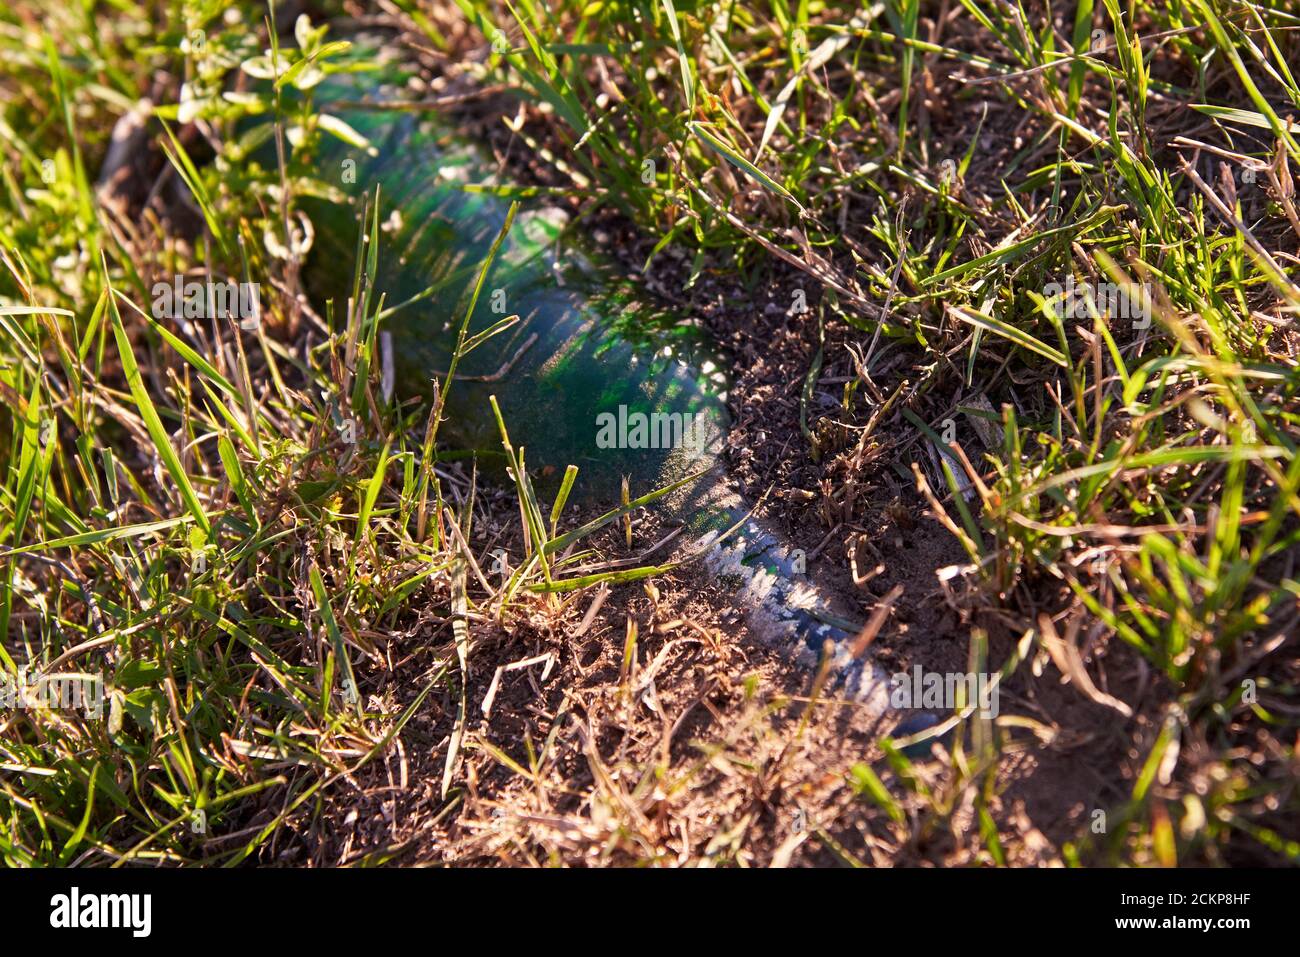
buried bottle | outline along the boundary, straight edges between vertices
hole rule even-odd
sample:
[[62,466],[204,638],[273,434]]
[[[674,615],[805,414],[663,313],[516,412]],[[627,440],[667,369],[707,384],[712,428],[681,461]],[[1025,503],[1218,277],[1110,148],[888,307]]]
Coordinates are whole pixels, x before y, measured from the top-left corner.
[[[884,706],[887,697],[879,671],[853,654],[854,625],[832,613],[825,598],[804,575],[803,558],[755,519],[728,483],[722,459],[728,422],[725,376],[696,321],[638,288],[553,206],[532,202],[523,205],[492,260],[469,324],[470,337],[504,325],[461,360],[447,395],[440,438],[477,454],[484,463],[505,461],[490,397],[495,397],[515,447],[526,447],[529,471],[539,488],[552,488],[570,463],[579,469],[570,500],[608,506],[617,502],[623,477],[630,476],[634,496],[677,485],[656,504],[690,531],[706,568],[735,591],[735,602],[756,634],[814,665],[828,647],[840,692]],[[313,298],[342,300],[351,293],[363,205],[378,190],[381,203],[376,292],[385,296],[381,329],[389,333],[399,392],[429,396],[450,368],[469,295],[507,219],[510,203],[495,186],[500,174],[481,149],[448,131],[433,114],[382,106],[402,95],[390,85],[397,71],[385,66],[379,74],[337,75],[323,84],[317,97],[349,103],[330,109],[371,143],[368,150],[325,136],[317,160],[324,179],[335,169],[351,203],[308,201],[316,236],[306,276]]]

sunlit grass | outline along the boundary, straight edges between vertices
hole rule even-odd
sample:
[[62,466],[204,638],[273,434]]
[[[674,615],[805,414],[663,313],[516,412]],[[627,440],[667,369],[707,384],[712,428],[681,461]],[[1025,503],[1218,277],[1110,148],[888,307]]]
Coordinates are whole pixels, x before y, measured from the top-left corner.
[[[1242,840],[1272,859],[1300,859],[1300,846],[1265,823],[1295,810],[1295,689],[1274,662],[1295,659],[1300,500],[1296,255],[1296,16],[1250,3],[1078,4],[1051,24],[1023,6],[964,0],[936,30],[934,5],[477,3],[398,2],[409,29],[472,84],[505,83],[541,124],[517,131],[589,210],[608,206],[664,249],[686,250],[689,286],[714,269],[761,280],[777,267],[796,271],[864,345],[867,376],[887,350],[908,350],[922,371],[882,401],[846,391],[845,417],[865,426],[884,406],[896,464],[966,550],[959,600],[994,611],[1017,638],[999,661],[980,629],[971,629],[971,670],[1064,675],[1079,693],[1122,713],[1079,669],[1112,641],[1132,650],[1161,682],[1135,777],[1104,833],[1081,832],[1065,857],[1082,862],[1218,862]],[[330,192],[310,168],[313,136],[353,136],[307,96],[262,104],[280,119],[274,167],[255,167],[233,121],[249,106],[223,94],[243,61],[289,88],[340,51],[335,33],[265,36],[266,7],[250,1],[126,2],[96,11],[19,2],[0,16],[0,266],[0,417],[4,478],[0,509],[2,668],[101,672],[111,687],[104,722],[50,709],[0,713],[0,850],[8,864],[267,861],[289,817],[387,750],[430,692],[459,703],[439,794],[451,807],[467,719],[463,675],[475,647],[473,620],[559,606],[553,595],[641,579],[655,567],[568,577],[565,549],[650,501],[646,498],[566,533],[562,500],[539,502],[510,446],[524,559],[503,584],[489,586],[468,543],[484,509],[469,469],[437,458],[439,414],[383,397],[377,211],[366,219],[374,242],[352,262],[354,299],[318,313],[299,295],[296,199]],[[1017,738],[1051,740],[1046,723],[958,714],[944,726],[950,762],[937,784],[892,746],[846,781],[885,826],[920,840],[962,826],[990,862],[1007,857],[994,815],[999,760]],[[152,91],[156,70],[176,79],[150,130],[158,188],[196,221],[126,220],[96,193],[114,122]],[[256,328],[156,321],[148,283],[176,273],[261,282],[265,317]],[[437,663],[407,702],[381,691],[387,663],[373,633],[398,627],[417,605],[435,609]],[[1044,290],[1067,277],[1120,290],[1146,314],[1118,317],[1088,301],[1064,319]],[[970,140],[953,141],[935,114],[941,106],[976,117]],[[1173,107],[1192,117],[1180,139],[1152,140]],[[981,131],[1004,135],[1008,112],[1026,120],[1014,143],[980,144]],[[996,182],[981,165],[990,148],[1001,153]],[[858,848],[834,847],[846,864],[867,859]],[[1238,757],[1260,734],[1258,761]]]

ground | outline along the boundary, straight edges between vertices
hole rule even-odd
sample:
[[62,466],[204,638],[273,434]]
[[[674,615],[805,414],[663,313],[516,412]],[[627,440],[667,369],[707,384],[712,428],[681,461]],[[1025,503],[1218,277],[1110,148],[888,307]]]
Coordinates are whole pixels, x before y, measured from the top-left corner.
[[[8,864],[913,865],[1275,864],[1300,860],[1296,783],[1300,502],[1297,292],[1295,16],[1265,4],[882,4],[521,4],[395,0],[324,3],[122,3],[54,13],[20,0],[1,16],[4,188],[0,217],[5,457],[5,666],[107,674],[106,719],[28,707],[0,715],[0,847]],[[954,735],[908,759],[890,741],[899,713],[876,718],[750,634],[724,588],[692,565],[636,583],[605,581],[553,596],[531,571],[512,595],[477,576],[494,549],[529,550],[517,489],[484,478],[430,431],[427,405],[384,399],[375,308],[326,310],[301,292],[297,200],[324,188],[311,160],[321,104],[284,116],[276,163],[255,167],[237,140],[250,77],[274,78],[271,36],[288,61],[328,64],[360,16],[419,68],[412,94],[495,152],[503,183],[547,193],[651,292],[696,314],[728,362],[730,480],[809,560],[810,573],[861,619],[887,611],[870,649],[887,671],[1003,672],[999,715],[961,714]],[[261,328],[149,319],[152,282],[174,274],[255,275],[269,292]],[[670,530],[651,510],[583,538],[597,570],[636,559]],[[1065,278],[1149,296],[1145,321],[1104,308],[1060,319],[1045,301]],[[146,95],[158,109],[115,163],[123,116]],[[353,414],[360,440],[341,444],[337,425]],[[561,530],[597,514],[569,510]]]

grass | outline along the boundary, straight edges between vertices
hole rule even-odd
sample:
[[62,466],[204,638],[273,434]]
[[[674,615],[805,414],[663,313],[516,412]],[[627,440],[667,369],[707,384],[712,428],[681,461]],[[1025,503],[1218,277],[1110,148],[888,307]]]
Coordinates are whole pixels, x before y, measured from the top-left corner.
[[[835,414],[878,468],[912,485],[969,558],[943,585],[968,624],[971,668],[1042,688],[1061,684],[1119,724],[1131,773],[1113,778],[1101,831],[1089,808],[1057,853],[1066,863],[1219,863],[1300,860],[1295,773],[1300,484],[1296,274],[1297,18],[1281,5],[1224,2],[1007,4],[572,3],[393,2],[440,78],[464,88],[508,87],[526,104],[512,135],[545,160],[544,183],[595,222],[618,222],[649,240],[651,271],[679,252],[686,291],[732,275],[751,290],[805,288],[830,332],[809,384],[831,366],[852,370]],[[303,861],[317,831],[404,747],[434,754],[433,821],[489,822],[493,800],[515,826],[465,843],[465,859],[648,862],[783,860],[814,844],[844,864],[947,858],[964,863],[1022,861],[1004,797],[1008,761],[1076,730],[1034,705],[993,720],[958,711],[945,762],[912,762],[886,739],[876,761],[851,761],[812,828],[781,842],[757,811],[727,815],[709,805],[737,772],[771,805],[816,756],[818,716],[833,710],[815,687],[786,723],[790,700],[758,690],[726,651],[699,639],[712,669],[738,686],[724,721],[687,754],[602,750],[589,712],[586,745],[552,731],[543,743],[494,737],[470,721],[470,670],[511,664],[493,629],[526,635],[602,605],[608,587],[640,577],[573,548],[644,501],[561,535],[561,509],[537,501],[501,423],[517,481],[512,504],[437,448],[438,414],[384,397],[373,243],[356,264],[355,308],[319,316],[299,293],[300,197],[326,191],[310,165],[313,136],[346,135],[309,96],[291,107],[274,91],[263,105],[281,115],[276,169],[250,167],[222,84],[248,58],[295,63],[283,87],[335,56],[334,34],[267,35],[267,7],[244,0],[86,4],[55,11],[20,0],[0,16],[2,431],[2,668],[103,671],[112,687],[103,722],[48,708],[0,714],[0,851],[9,865]],[[176,274],[253,277],[269,292],[256,330],[149,319],[152,278]],[[161,199],[133,218],[98,199],[95,182],[115,120],[147,94],[165,104],[147,142]],[[687,627],[668,611],[623,626],[604,720],[633,727],[642,644]],[[1089,296],[1063,317],[1047,290],[1067,279],[1121,291],[1143,314],[1126,316]],[[657,814],[709,821],[714,837],[671,856],[653,822]],[[500,586],[483,575],[493,528],[511,521],[522,560]],[[855,479],[848,451],[805,438],[835,502]],[[475,776],[490,767],[505,780],[485,804]],[[373,861],[400,857],[401,841],[379,841]],[[314,4],[317,24],[348,4]]]

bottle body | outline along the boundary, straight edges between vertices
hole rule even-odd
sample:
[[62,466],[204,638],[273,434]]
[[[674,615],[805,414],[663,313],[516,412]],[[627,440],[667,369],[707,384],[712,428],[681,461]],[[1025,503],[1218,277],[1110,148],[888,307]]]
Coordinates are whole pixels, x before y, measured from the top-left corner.
[[[759,636],[812,666],[829,653],[840,690],[883,709],[884,682],[872,664],[853,654],[854,624],[835,614],[804,573],[802,557],[749,515],[746,505],[730,487],[722,464],[727,424],[725,378],[692,317],[649,298],[542,203],[523,208],[490,267],[469,327],[472,336],[513,315],[520,319],[463,359],[448,395],[441,436],[455,447],[474,451],[488,465],[503,447],[488,397],[496,397],[515,449],[523,446],[536,488],[553,487],[570,463],[580,469],[571,500],[612,507],[627,476],[634,497],[704,473],[658,503],[695,536],[705,568],[733,589],[735,604]],[[375,155],[334,140],[324,145],[321,168],[353,163],[352,205],[319,202],[310,209],[317,237],[308,272],[308,289],[318,299],[350,293],[362,201],[379,190],[382,223],[376,284],[388,311],[380,328],[390,333],[400,388],[427,396],[449,369],[458,329],[479,271],[507,217],[509,202],[483,184],[496,182],[495,171],[477,148],[441,130],[436,119],[402,110],[357,109],[339,114],[373,143]]]

